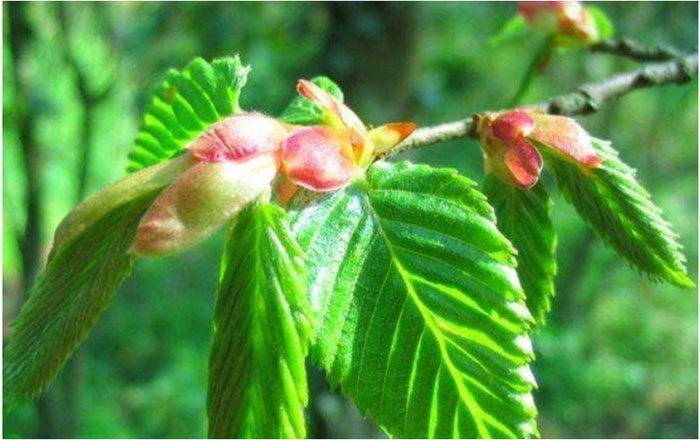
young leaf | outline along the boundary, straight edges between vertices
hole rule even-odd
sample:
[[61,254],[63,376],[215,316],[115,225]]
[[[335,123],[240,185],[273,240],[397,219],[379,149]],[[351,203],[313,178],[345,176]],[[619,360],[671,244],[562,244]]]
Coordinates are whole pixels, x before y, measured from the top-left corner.
[[128,171],[132,172],[168,159],[180,153],[186,144],[202,133],[212,124],[230,115],[240,112],[239,101],[240,93],[247,80],[249,66],[242,65],[239,56],[215,59],[211,64],[200,58],[191,61],[182,71],[172,69],[167,73],[165,81],[156,89],[146,110],[145,117],[134,146],[129,155]]
[[274,204],[254,203],[239,215],[227,246],[223,261],[214,319],[214,338],[210,357],[208,402],[209,438],[299,438],[305,436],[304,408],[308,399],[305,359],[313,330],[310,309],[306,292],[303,252],[289,230],[285,212]]
[[488,42],[493,46],[499,46],[503,44],[516,39],[527,31],[527,27],[524,19],[519,13],[507,21]]
[[585,8],[592,16],[596,26],[598,33],[600,39],[606,39],[612,37],[614,33],[614,24],[603,10],[595,6],[586,6]]
[[557,269],[555,257],[556,235],[550,217],[551,200],[542,181],[530,189],[520,189],[504,183],[493,174],[488,174],[484,183],[484,191],[495,210],[499,229],[511,242],[518,252],[517,258],[518,262],[517,270],[526,298],[527,305],[539,324],[543,324],[555,293],[554,278]]
[[535,407],[530,393],[535,381],[527,364],[533,359],[528,331],[532,321],[517,280],[512,246],[497,230],[493,211],[473,183],[452,170],[380,162],[370,168],[367,179],[297,210],[293,227],[307,253],[312,306],[318,311],[317,342],[311,352],[335,383],[392,436],[418,438],[522,437],[535,434]]
[[[305,125],[313,125],[323,123],[323,110],[319,105],[301,96],[296,96],[283,112],[280,117],[281,120],[290,124]],[[327,91],[342,102],[344,98],[343,93],[339,86],[329,78],[324,76],[317,76],[310,81]]]
[[55,248],[45,269],[39,277],[20,313],[13,323],[9,343],[4,352],[4,362],[3,373],[5,402],[11,404],[38,396],[52,380],[107,307],[114,293],[130,272],[132,258],[126,254],[132,243],[139,220],[160,190],[156,190],[118,206],[106,213],[79,234]]
[[546,158],[546,162],[554,175],[560,189],[568,201],[574,205],[579,214],[608,245],[612,246],[619,254],[640,270],[646,273],[653,279],[662,279],[682,287],[691,287],[695,284],[688,278],[681,246],[677,241],[678,237],[672,230],[670,224],[663,218],[661,209],[654,205],[649,194],[635,179],[635,171],[620,160],[617,152],[606,141],[592,139],[595,150],[603,157],[601,165],[592,170],[584,170],[573,164],[566,162],[551,155]]

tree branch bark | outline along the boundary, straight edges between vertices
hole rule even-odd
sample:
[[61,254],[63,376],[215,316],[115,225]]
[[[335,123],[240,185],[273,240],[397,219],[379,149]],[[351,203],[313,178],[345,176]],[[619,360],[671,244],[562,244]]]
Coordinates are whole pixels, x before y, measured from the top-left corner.
[[682,57],[684,55],[673,47],[660,45],[649,47],[643,46],[629,39],[622,38],[620,39],[612,39],[604,40],[589,47],[592,52],[612,54],[632,59],[636,61],[645,62],[654,62],[667,61]]
[[[637,70],[616,75],[602,81],[581,86],[575,91],[567,94],[556,96],[546,101],[522,107],[533,107],[540,108],[548,113],[572,116],[594,113],[605,101],[619,97],[638,89],[648,88],[672,84],[683,84],[691,80],[698,72],[698,52],[666,62],[654,65],[645,66]],[[472,117],[460,120],[418,129],[408,138],[395,148],[384,154],[381,158],[386,158],[399,153],[454,139],[467,137],[478,138]]]

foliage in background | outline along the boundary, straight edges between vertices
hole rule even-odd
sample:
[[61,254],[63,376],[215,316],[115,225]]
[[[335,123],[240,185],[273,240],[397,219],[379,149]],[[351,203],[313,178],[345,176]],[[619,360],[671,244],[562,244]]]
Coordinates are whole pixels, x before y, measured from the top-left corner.
[[[555,197],[555,223],[560,236],[568,239],[560,242],[560,312],[537,338],[540,417],[543,435],[696,435],[697,395],[686,390],[697,389],[697,299],[667,287],[648,284],[627,268],[609,266],[615,256],[595,243],[561,198]],[[93,137],[95,156],[115,158],[102,162],[95,158],[89,184],[94,190],[119,175],[126,152],[136,131],[140,112],[138,102],[165,67],[182,65],[197,53],[209,56],[244,51],[256,69],[244,105],[279,112],[295,78],[318,71],[313,58],[327,51],[333,23],[349,13],[337,7],[303,5],[187,6],[181,11],[154,4],[110,6],[104,10],[117,38],[112,40],[98,27],[77,27],[72,35],[76,45],[97,56],[120,59],[119,86],[95,111],[96,132],[110,134]],[[214,260],[220,248],[211,241],[205,250],[157,262],[139,262],[135,275],[88,343],[89,368],[80,405],[95,416],[79,420],[80,435],[143,436],[204,435],[203,364],[199,361],[206,354],[215,278],[205,265]],[[627,97],[584,123],[593,131],[606,134],[614,124],[616,144],[640,171],[640,180],[655,190],[656,199],[678,226],[691,262],[696,260],[697,226],[697,94],[670,88]],[[488,67],[477,61],[485,58],[484,30],[471,27],[475,19],[495,29],[513,10],[493,5],[439,5],[419,8],[421,43],[416,49],[422,66],[413,75],[407,105],[416,121],[437,121],[472,110],[497,107],[489,99],[512,86],[513,56],[526,42],[494,58]],[[58,220],[74,204],[72,174],[64,171],[76,167],[75,144],[79,137],[81,104],[75,92],[74,75],[56,49],[56,15],[48,4],[28,7],[38,40],[23,57],[21,71],[34,87],[39,114],[37,140],[47,160],[42,186],[45,217],[42,229],[47,238]],[[697,16],[679,6],[637,6],[631,12],[621,6],[612,13],[626,35],[690,45],[694,38]],[[583,79],[601,77],[628,64],[600,55],[557,65],[545,83],[533,89],[533,97],[565,89]],[[21,174],[21,155],[13,129],[5,130],[5,204],[22,207],[26,191]],[[480,154],[474,142],[471,154],[462,140],[453,147],[417,154],[420,161],[456,166],[467,175],[479,175]],[[312,396],[312,425],[333,433],[324,416],[341,426],[324,389]],[[31,435],[36,426],[32,408],[26,407],[6,414],[6,435]],[[11,257],[5,260],[6,309],[12,309],[12,287],[21,264]],[[5,255],[13,255],[12,231],[23,229],[22,208],[4,212],[19,218],[4,228]],[[356,32],[381,32],[368,5]],[[647,28],[664,18],[690,21],[689,26]],[[687,350],[664,351],[665,336],[680,335],[679,345]],[[78,6],[70,6],[70,18],[94,17]],[[357,101],[382,115],[382,101]],[[590,427],[590,412],[595,412],[607,423]],[[370,87],[360,82],[346,85],[348,91]],[[99,78],[97,66],[86,65],[84,70]],[[206,18],[213,24],[205,29],[195,23]],[[666,105],[677,109],[672,115],[660,112]],[[133,83],[134,66],[143,80]],[[359,60],[361,54],[348,52],[343,56]],[[103,50],[112,42],[119,49]],[[641,310],[637,317],[624,310]],[[290,46],[302,50],[288,54]],[[144,313],[132,317],[134,308]]]

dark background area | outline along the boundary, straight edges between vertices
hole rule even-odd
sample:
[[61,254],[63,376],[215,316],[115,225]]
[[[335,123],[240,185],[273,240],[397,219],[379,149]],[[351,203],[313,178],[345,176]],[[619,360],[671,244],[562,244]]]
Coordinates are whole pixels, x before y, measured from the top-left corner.
[[[38,269],[43,265],[57,223],[81,198],[124,175],[127,156],[150,92],[170,67],[181,68],[195,56],[210,58],[238,53],[253,69],[242,99],[243,107],[277,114],[292,97],[297,79],[324,73],[338,81],[351,106],[369,123],[408,119],[424,125],[465,117],[472,112],[502,107],[511,99],[541,37],[531,34],[495,49],[487,41],[515,11],[514,3],[7,3],[3,3],[3,276],[4,336]],[[540,431],[544,437],[698,437],[698,293],[649,282],[598,241],[557,194],[553,216],[559,234],[557,295],[548,324],[534,335]],[[215,289],[222,242],[221,233],[189,252],[164,259],[138,261],[133,274],[95,329],[43,399],[3,413],[4,437],[203,437],[206,433],[206,377]],[[599,113],[579,120],[593,135],[612,140],[680,233],[693,279],[697,280],[698,218],[698,84],[638,91],[603,107]],[[685,51],[696,50],[698,35],[698,3],[599,3],[615,22],[618,33],[646,44],[666,43]],[[638,66],[633,61],[579,50],[555,56],[547,73],[536,82],[524,101],[533,102]],[[362,419],[352,405],[325,385],[323,374],[312,369],[312,397],[308,413],[311,437],[370,437],[383,435],[371,421]],[[405,155],[405,159],[454,168],[480,182],[483,174],[481,152],[473,140],[458,140]]]

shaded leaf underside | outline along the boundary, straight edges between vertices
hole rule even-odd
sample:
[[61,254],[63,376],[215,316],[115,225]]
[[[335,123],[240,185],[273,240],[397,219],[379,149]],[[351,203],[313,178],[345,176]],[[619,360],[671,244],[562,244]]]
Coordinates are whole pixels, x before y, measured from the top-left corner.
[[519,279],[526,297],[527,306],[539,324],[543,324],[547,314],[551,308],[551,303],[555,293],[554,279],[557,269],[555,257],[556,235],[550,217],[551,200],[542,181],[530,189],[520,189],[504,183],[492,174],[488,174],[484,183],[484,191],[495,210],[499,230],[509,239],[518,252],[517,259],[518,263],[517,270]]
[[310,308],[306,294],[303,253],[288,229],[285,211],[271,204],[255,203],[239,215],[225,252],[214,320],[215,333],[210,358],[208,405],[209,436],[213,438],[297,438],[305,436],[304,407],[308,400],[305,361],[312,330]]
[[671,226],[662,216],[662,210],[654,205],[649,194],[635,179],[635,171],[621,161],[617,152],[605,141],[594,139],[593,144],[596,150],[603,158],[601,165],[593,170],[583,170],[577,166],[553,157],[547,157],[546,162],[553,174],[561,191],[569,202],[573,204],[579,214],[605,242],[611,246],[634,266],[646,273],[653,279],[662,279],[682,287],[691,287],[695,284],[688,278],[681,246],[678,242],[678,236],[672,231]]
[[527,332],[531,323],[516,276],[511,246],[496,229],[493,212],[471,182],[450,170],[436,170],[425,166],[374,164],[366,180],[313,204],[296,213],[294,229],[307,252],[312,304],[318,310],[317,343],[312,349],[313,355],[363,412],[373,417],[387,432],[396,437],[523,437],[536,432],[531,390],[535,382],[527,365],[533,358]]
[[126,254],[132,243],[139,220],[159,191],[154,192],[122,205],[107,214],[79,235],[53,251],[53,256],[31,290],[30,294],[19,315],[13,322],[9,345],[5,348],[3,371],[5,404],[38,396],[55,376],[107,307],[114,293],[130,272],[133,258]]

